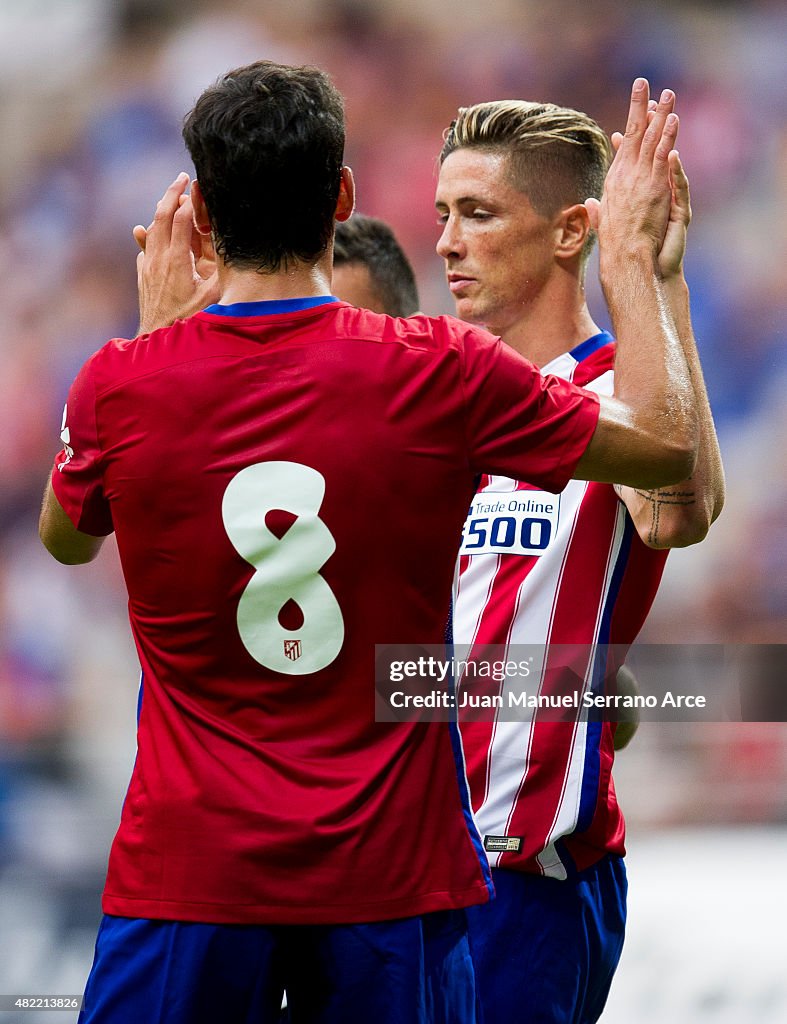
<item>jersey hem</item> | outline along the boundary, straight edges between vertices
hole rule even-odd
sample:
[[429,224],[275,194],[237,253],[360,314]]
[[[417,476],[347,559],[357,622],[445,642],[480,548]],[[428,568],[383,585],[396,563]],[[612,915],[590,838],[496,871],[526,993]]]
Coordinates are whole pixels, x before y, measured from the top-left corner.
[[560,877],[542,869],[537,858],[544,852],[546,848],[525,856],[507,853],[505,861],[491,868],[492,873],[499,870],[551,878],[550,880],[560,882],[571,881],[577,874],[589,869],[608,856],[625,857],[626,851],[624,843],[613,842],[604,846],[590,846],[582,842],[578,834],[567,834],[556,840],[563,843],[574,864],[568,866],[563,859],[561,863],[566,870],[566,877]]
[[459,909],[488,902],[492,897],[484,882],[457,892],[440,892],[404,899],[365,903],[332,904],[320,906],[281,904],[222,905],[218,904],[145,899],[119,896],[105,893],[102,899],[102,909],[104,913],[120,917],[200,922],[210,924],[255,924],[278,925],[301,924],[305,925],[366,923],[417,916],[428,913]]

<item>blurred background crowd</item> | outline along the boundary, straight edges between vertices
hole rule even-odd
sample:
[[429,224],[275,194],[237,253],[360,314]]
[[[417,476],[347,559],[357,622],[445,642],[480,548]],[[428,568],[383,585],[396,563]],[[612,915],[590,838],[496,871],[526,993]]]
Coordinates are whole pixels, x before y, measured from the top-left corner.
[[[778,0],[655,3],[615,0],[493,0],[459,5],[450,0],[85,0],[0,0],[0,112],[4,127],[0,158],[0,380],[0,991],[77,991],[87,970],[106,854],[133,759],[133,719],[138,671],[125,617],[124,590],[111,542],[92,566],[66,570],[40,549],[35,529],[40,494],[56,449],[67,388],[83,361],[110,336],[134,336],[137,320],[132,225],[148,222],[162,189],[189,163],[180,140],[180,121],[202,89],[224,70],[264,57],[291,63],[315,63],[329,70],[347,99],[348,159],[356,174],[360,210],[389,220],[415,265],[426,313],[453,310],[434,247],[438,232],[433,206],[436,160],[443,132],[459,105],[505,96],[549,101],[586,110],[610,132],[622,127],[631,80],[638,74],[676,90],[682,122],[679,148],[691,180],[694,212],[687,264],[695,324],[727,469],[728,505],[705,544],[673,555],[644,637],[652,643],[783,643],[787,621],[787,349],[785,342],[787,279],[787,82],[784,75],[787,10]],[[787,726],[781,723],[649,724],[620,759],[618,777],[633,848],[669,828],[766,826],[779,835],[787,819]],[[685,1020],[724,1020],[729,1001],[711,1001]],[[768,1021],[768,1006],[787,1006],[785,990],[751,1018],[740,1007],[730,1019]],[[593,312],[608,325],[593,268],[588,282]]]

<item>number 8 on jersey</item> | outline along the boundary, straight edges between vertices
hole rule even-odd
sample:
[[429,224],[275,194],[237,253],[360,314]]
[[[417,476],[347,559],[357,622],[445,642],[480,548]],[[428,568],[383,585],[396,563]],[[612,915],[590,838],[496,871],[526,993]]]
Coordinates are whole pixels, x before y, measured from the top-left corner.
[[[327,667],[338,655],[344,640],[344,619],[334,594],[319,571],[336,549],[335,539],[318,515],[325,493],[325,478],[315,469],[295,462],[273,461],[251,465],[237,474],[228,485],[222,502],[223,525],[236,551],[256,569],[239,601],[237,620],[241,640],[251,656],[264,667],[285,674],[307,675]],[[266,525],[266,517],[272,510],[282,510],[298,517],[280,539]],[[293,631],[281,626],[279,613],[290,600],[297,604],[304,618],[300,628]],[[298,660],[293,660],[288,645],[300,641]]]

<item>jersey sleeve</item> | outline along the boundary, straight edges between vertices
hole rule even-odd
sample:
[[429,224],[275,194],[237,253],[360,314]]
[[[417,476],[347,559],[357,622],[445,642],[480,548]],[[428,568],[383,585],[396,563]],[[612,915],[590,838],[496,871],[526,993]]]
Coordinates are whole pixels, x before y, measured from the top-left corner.
[[61,436],[63,448],[56,456],[51,478],[53,491],[59,502],[77,530],[93,536],[104,536],[114,532],[110,507],[103,490],[101,454],[97,431],[95,390],[92,358],[83,367],[70,389],[63,416]]
[[555,376],[542,376],[537,367],[500,341],[479,331],[467,331],[464,340],[463,384],[466,412],[468,456],[472,470],[477,473],[497,474],[524,481],[553,492],[561,491],[571,478],[596,429],[599,413],[599,401],[595,394]]

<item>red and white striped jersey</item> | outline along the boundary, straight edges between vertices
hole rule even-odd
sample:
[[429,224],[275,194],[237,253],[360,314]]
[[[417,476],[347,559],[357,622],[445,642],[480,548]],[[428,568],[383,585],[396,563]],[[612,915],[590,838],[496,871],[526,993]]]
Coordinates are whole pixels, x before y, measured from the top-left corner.
[[[496,644],[499,656],[516,660],[512,645],[543,645],[543,662],[535,668],[541,694],[550,691],[568,671],[577,674],[587,690],[606,644],[627,645],[634,641],[651,606],[662,574],[666,553],[647,548],[639,538],[626,509],[611,485],[573,480],[559,497],[508,477],[484,475],[481,480],[464,530],[454,622],[454,639],[459,649]],[[517,869],[561,879],[596,862],[606,852],[624,853],[624,821],[616,800],[612,777],[614,722],[542,720],[556,717],[534,710],[529,721],[504,721],[502,711],[485,721],[460,720],[474,812],[492,866]],[[599,394],[612,394],[614,342],[604,331],[549,363],[541,372],[561,376]],[[520,523],[508,536],[507,522]],[[528,522],[539,524],[526,537]]]

